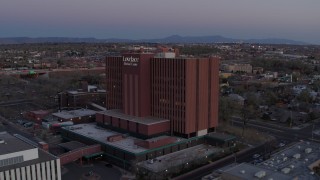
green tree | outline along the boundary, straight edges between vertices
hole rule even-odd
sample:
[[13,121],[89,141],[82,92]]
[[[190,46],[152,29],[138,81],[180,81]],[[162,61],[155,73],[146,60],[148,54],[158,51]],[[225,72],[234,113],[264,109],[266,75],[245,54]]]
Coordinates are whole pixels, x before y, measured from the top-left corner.
[[309,103],[312,101],[312,97],[310,95],[310,91],[308,90],[303,90],[297,97],[298,101],[302,102]]
[[266,103],[268,106],[275,105],[277,102],[279,98],[278,97],[273,91],[266,91],[265,94],[265,99]]
[[228,122],[233,114],[235,113],[236,105],[235,103],[228,98],[226,97],[221,97],[219,100],[219,119],[225,122]]

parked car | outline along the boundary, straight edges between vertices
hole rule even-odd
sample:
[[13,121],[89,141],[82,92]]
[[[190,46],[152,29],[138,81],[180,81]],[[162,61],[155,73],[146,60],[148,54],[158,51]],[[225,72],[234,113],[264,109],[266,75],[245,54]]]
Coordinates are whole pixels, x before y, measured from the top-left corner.
[[26,128],[28,128],[33,126],[33,123],[32,122],[28,122],[22,125]]
[[260,156],[260,154],[254,154],[253,157],[255,159],[259,158]]
[[26,121],[19,119],[21,120],[17,120],[17,123],[21,125],[26,124],[24,123],[28,123]]

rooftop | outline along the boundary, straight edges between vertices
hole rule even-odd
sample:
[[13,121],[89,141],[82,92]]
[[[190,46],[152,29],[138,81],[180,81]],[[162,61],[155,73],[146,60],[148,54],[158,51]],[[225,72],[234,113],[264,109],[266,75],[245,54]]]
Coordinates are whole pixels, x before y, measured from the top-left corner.
[[[105,144],[110,145],[115,147],[135,154],[136,153],[140,153],[148,150],[148,149],[141,147],[138,146],[134,144],[135,141],[142,140],[134,137],[128,136],[127,136],[123,134],[106,129],[102,128],[98,126],[97,127],[95,123],[89,123],[85,124],[79,124],[71,126],[65,127],[62,128],[64,129],[72,132],[94,140]],[[112,142],[107,141],[107,138],[115,135],[123,135],[124,137],[123,139],[118,141]],[[181,140],[177,138],[177,141]]]
[[145,161],[138,163],[138,166],[146,169],[153,172],[162,172],[168,170],[173,167],[175,167],[181,165],[191,165],[192,161],[197,160],[195,159],[205,158],[210,155],[212,154],[221,152],[223,150],[220,148],[218,148],[207,145],[202,144],[200,145],[194,146],[186,149],[158,157],[150,161],[150,160]]
[[50,111],[44,110],[37,110],[33,111],[29,111],[32,113],[37,114],[46,114],[50,113]]
[[11,135],[6,132],[0,132],[0,142],[3,141],[3,143],[0,143],[0,155],[3,155],[15,152],[27,150],[35,148],[35,147],[29,144],[28,144],[21,140]]
[[261,167],[256,166],[251,164],[246,163],[242,163],[227,170],[222,173],[222,179],[224,180],[231,179],[230,176],[235,177],[237,177],[237,179],[255,179],[272,180],[270,179],[279,180],[290,180],[293,178],[289,176],[272,170],[265,169]]
[[61,143],[58,145],[63,148],[68,150],[69,151],[75,150],[81,148],[86,147],[87,145],[77,141],[69,141],[71,142]]
[[39,163],[53,160],[57,159],[58,158],[53,155],[48,153],[41,149],[38,149],[38,152],[39,158],[27,161],[25,161],[21,163],[11,165],[7,166],[0,167],[0,172],[2,171],[11,170],[9,169],[14,169],[22,167],[24,167]]
[[77,109],[79,110],[65,111],[63,109],[63,111],[55,113],[52,113],[52,115],[60,118],[66,119],[70,119],[79,117],[88,116],[92,116],[96,114],[96,111],[88,109]]
[[164,122],[168,122],[170,120],[154,117],[138,117],[124,114],[121,110],[115,109],[117,110],[109,110],[101,112],[103,114],[114,117],[122,119],[129,121],[136,122],[141,124],[150,125]]
[[301,141],[277,153],[272,155],[271,158],[261,163],[259,166],[269,170],[278,171],[282,171],[286,174],[293,177],[298,177],[298,179],[319,179],[319,176],[314,175],[309,168],[309,166],[320,159],[320,144],[311,142]]
[[[31,149],[35,149],[36,147],[25,142],[19,138],[16,137],[11,135],[6,132],[0,132],[0,139],[4,140],[4,144],[0,144],[0,155],[5,155],[5,154],[17,152]],[[29,166],[35,164],[42,162],[44,162],[57,159],[57,157],[53,156],[53,155],[46,152],[41,149],[37,148],[38,152],[38,158],[11,165],[4,166],[0,167],[0,172],[4,171],[21,167]]]

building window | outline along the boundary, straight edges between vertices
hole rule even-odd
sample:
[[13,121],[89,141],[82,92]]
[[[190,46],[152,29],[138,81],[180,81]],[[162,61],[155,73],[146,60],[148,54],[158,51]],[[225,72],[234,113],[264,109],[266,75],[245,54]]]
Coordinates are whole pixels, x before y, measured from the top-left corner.
[[23,156],[18,156],[16,157],[9,158],[1,160],[0,161],[0,167],[5,166],[16,164],[23,162]]

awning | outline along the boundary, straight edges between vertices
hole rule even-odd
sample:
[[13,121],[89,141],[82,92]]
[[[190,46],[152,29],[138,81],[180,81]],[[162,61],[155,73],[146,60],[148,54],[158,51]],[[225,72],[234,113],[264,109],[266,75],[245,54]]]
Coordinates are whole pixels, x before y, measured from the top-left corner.
[[93,154],[82,156],[87,159],[95,157],[100,156],[104,154],[104,152],[98,152]]

